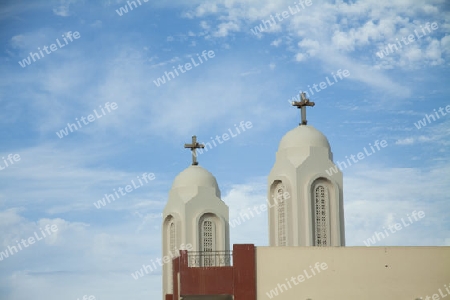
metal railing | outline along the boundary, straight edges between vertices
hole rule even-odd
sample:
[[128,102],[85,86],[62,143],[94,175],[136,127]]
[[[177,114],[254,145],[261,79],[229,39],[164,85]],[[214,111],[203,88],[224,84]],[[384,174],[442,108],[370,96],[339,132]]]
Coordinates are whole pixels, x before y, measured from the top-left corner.
[[232,266],[232,251],[188,251],[188,267],[211,267]]

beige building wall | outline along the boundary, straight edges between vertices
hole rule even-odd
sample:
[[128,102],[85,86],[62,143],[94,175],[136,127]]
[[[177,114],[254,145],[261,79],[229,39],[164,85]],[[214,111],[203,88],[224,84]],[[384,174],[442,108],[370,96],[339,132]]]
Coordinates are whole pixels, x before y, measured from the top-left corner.
[[[427,294],[432,299],[450,299],[450,283],[450,247],[256,247],[257,271],[257,299],[299,300],[407,300],[426,299]],[[272,292],[277,288],[278,296]],[[296,277],[296,282],[292,281],[291,277]],[[272,290],[271,297],[267,294]]]

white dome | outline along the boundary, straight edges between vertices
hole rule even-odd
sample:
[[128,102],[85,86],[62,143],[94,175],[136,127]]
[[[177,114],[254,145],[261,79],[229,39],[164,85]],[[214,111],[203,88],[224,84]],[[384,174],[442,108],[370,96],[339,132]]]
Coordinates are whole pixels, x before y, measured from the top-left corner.
[[206,187],[211,187],[216,189],[219,199],[220,197],[220,191],[216,179],[210,172],[203,168],[198,165],[191,165],[176,176],[172,185],[172,189],[183,187],[190,187],[194,186],[199,187],[199,186]]
[[304,149],[309,151],[309,147],[326,147],[330,152],[330,146],[328,141],[326,137],[319,131],[313,127],[308,125],[302,125],[293,129],[287,133],[285,135],[281,140],[278,150],[279,151],[291,148],[299,148]]

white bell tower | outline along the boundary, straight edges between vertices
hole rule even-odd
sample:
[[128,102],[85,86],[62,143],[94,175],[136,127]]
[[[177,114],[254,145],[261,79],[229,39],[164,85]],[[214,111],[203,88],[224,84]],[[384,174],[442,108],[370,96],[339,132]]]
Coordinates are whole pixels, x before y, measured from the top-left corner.
[[[191,148],[193,164],[176,176],[172,185],[167,203],[163,211],[162,238],[162,255],[172,257],[179,255],[179,250],[183,248],[192,251],[201,251],[196,258],[197,266],[212,266],[217,265],[216,256],[206,254],[205,252],[224,251],[230,251],[229,232],[229,208],[221,199],[221,194],[216,179],[210,172],[199,166],[196,157],[196,149],[205,147],[196,141],[196,137],[192,136],[192,144],[185,144],[185,148]],[[171,261],[163,265],[163,300],[165,295],[173,293],[172,272],[172,265]]]
[[333,162],[332,154],[328,140],[321,132],[311,126],[307,125],[306,116],[306,106],[315,106],[302,92],[301,96],[302,101],[292,103],[302,110],[302,123],[297,127],[287,133],[281,140],[276,156],[276,161],[268,177],[269,225],[269,246],[345,246],[343,195],[343,180],[342,173]]

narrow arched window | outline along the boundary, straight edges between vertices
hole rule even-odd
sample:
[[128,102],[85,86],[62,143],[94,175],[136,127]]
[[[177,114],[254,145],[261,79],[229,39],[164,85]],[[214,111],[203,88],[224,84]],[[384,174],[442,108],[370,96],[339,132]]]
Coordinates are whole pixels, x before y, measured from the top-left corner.
[[314,218],[315,227],[314,225],[315,235],[315,246],[329,246],[329,200],[328,191],[326,187],[322,185],[316,185],[314,192],[314,209],[315,213]]
[[178,256],[178,253],[176,253],[176,230],[175,223],[172,221],[169,226],[169,233],[170,237],[169,238],[170,242],[169,249],[173,256]]
[[276,189],[277,200],[277,207],[278,239],[278,246],[285,246],[287,245],[286,228],[286,205],[284,197],[284,186],[280,184],[279,184]]
[[205,220],[203,223],[203,251],[208,252],[214,251],[213,250],[213,222],[209,220]]
[[213,253],[207,253],[215,251],[215,244],[216,232],[215,223],[212,218],[205,218],[201,224],[201,250],[203,253],[203,266],[214,266],[213,257],[214,259]]
[[[175,220],[173,217],[169,217],[166,224],[167,246],[167,250],[170,252],[166,255],[170,257],[174,256],[174,257],[179,255],[180,254],[176,253],[177,245],[177,240],[176,225]],[[167,264],[167,271],[168,269],[167,277],[168,291],[171,292],[173,291],[172,268],[172,259],[170,259],[170,260]]]

